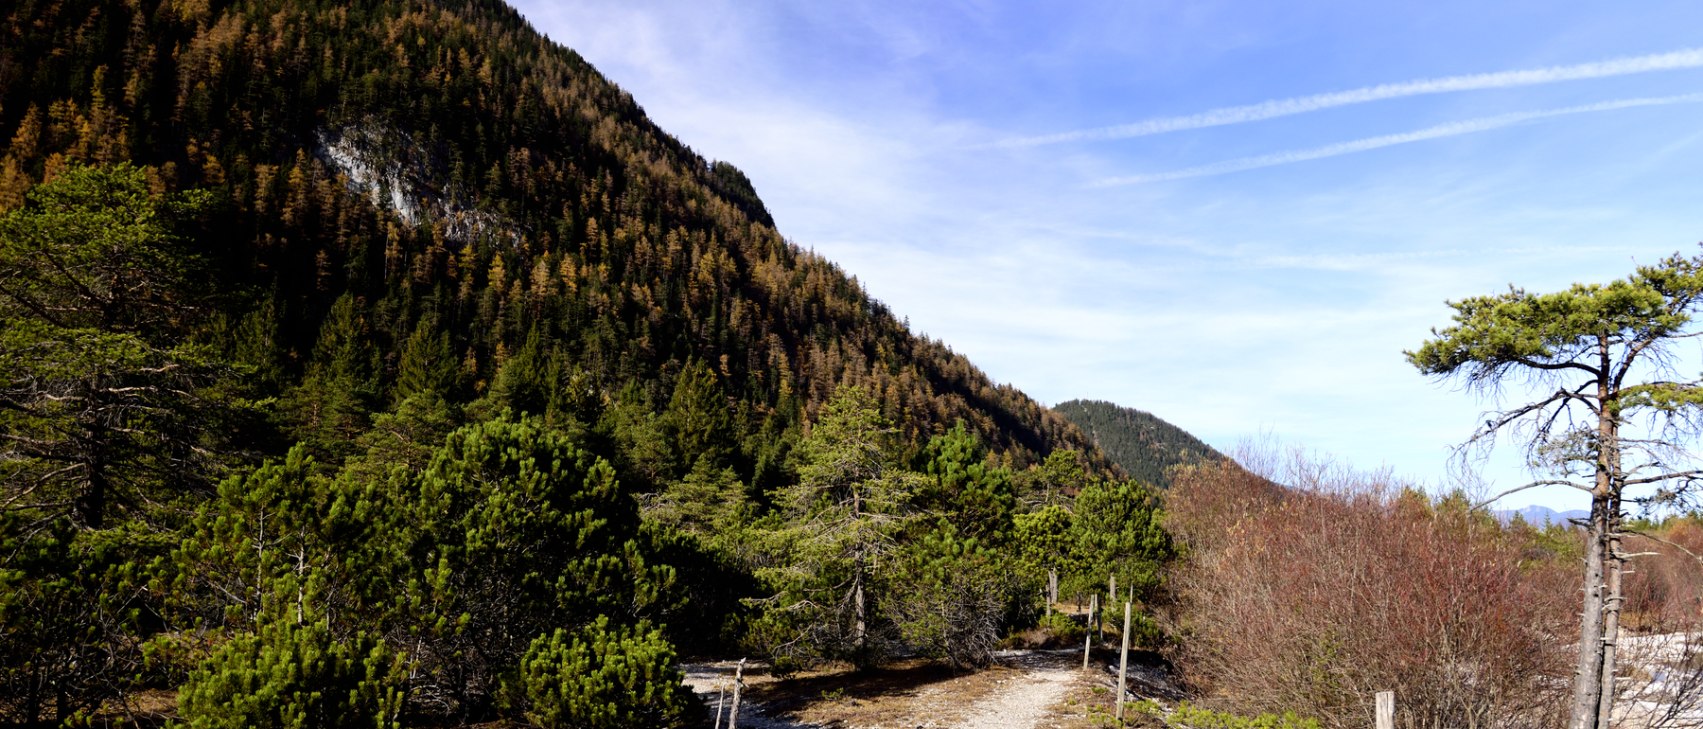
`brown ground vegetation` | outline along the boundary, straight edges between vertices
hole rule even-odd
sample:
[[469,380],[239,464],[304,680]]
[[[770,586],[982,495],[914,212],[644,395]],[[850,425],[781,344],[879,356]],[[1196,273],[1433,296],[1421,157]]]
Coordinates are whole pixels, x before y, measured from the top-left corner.
[[1436,501],[1416,491],[1397,489],[1385,478],[1356,475],[1298,461],[1282,478],[1291,488],[1230,465],[1210,464],[1178,472],[1169,496],[1170,527],[1188,544],[1189,556],[1176,575],[1172,619],[1179,641],[1175,659],[1194,689],[1229,709],[1245,714],[1291,711],[1318,718],[1328,728],[1369,724],[1375,692],[1394,689],[1399,698],[1398,724],[1417,727],[1552,726],[1565,689],[1577,578],[1560,565],[1530,561],[1520,536],[1458,498]]

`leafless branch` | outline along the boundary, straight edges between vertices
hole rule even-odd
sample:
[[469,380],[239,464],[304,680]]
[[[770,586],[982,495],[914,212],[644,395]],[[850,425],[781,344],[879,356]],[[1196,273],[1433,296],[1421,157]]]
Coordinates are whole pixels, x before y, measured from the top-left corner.
[[1672,472],[1638,478],[1624,480],[1623,484],[1627,486],[1639,485],[1679,479],[1690,480],[1703,477],[1703,470],[1689,470],[1691,471]]
[[1475,510],[1480,509],[1502,498],[1512,494],[1530,489],[1548,486],[1565,486],[1589,493],[1591,489],[1580,484],[1565,480],[1539,480],[1503,491],[1488,499],[1475,504],[1471,508]]
[[1703,556],[1696,553],[1681,545],[1666,539],[1641,530],[1622,528],[1621,531],[1627,533],[1636,535],[1677,549],[1689,556],[1703,566]]

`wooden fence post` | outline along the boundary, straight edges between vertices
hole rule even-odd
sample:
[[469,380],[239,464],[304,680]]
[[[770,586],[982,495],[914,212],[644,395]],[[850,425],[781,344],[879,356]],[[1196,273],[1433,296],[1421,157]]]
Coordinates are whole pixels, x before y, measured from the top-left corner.
[[1130,640],[1131,618],[1131,605],[1127,600],[1125,604],[1122,640],[1122,647],[1120,652],[1119,675],[1116,703],[1116,717],[1120,723],[1124,715],[1124,700],[1126,688],[1127,662]]
[[[1093,632],[1089,631],[1085,625],[1083,669],[1087,670],[1089,665],[1093,636]],[[1097,594],[1092,595],[1088,610],[1089,610],[1088,618],[1091,623],[1095,618],[1095,611],[1097,604]]]
[[1094,621],[1094,638],[1096,642],[1103,642],[1103,635],[1104,609],[1096,610],[1099,604],[1097,594],[1095,594],[1093,603],[1091,605],[1091,615]]
[[741,701],[741,690],[743,685],[742,674],[747,660],[743,657],[737,665],[733,685],[733,692],[729,716],[728,729],[736,729]]
[[1382,691],[1375,694],[1376,711],[1375,716],[1376,729],[1394,729],[1395,695],[1393,691]]

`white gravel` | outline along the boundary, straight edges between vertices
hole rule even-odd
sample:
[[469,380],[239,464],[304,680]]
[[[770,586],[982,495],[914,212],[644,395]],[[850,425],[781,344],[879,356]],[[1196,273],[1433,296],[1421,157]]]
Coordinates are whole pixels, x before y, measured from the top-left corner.
[[[723,702],[723,718],[719,724],[724,727],[728,726],[726,716],[731,707],[731,685],[737,663],[732,660],[713,663],[684,664],[680,667],[685,674],[684,683],[702,698],[712,712],[716,709],[719,692]],[[816,725],[793,722],[768,716],[761,705],[748,699],[742,699],[739,718],[739,729],[819,729]],[[751,670],[751,664],[747,663],[747,670]]]
[[1047,721],[1054,707],[1061,702],[1073,682],[1080,678],[1080,664],[1067,653],[1035,652],[1002,656],[1002,663],[1014,663],[1024,670],[1020,676],[1006,682],[1000,689],[973,704],[957,722],[948,726],[958,729],[1037,729],[1052,725]]
[[[1018,671],[1000,680],[995,690],[964,706],[952,706],[950,710],[935,702],[938,712],[935,716],[916,715],[901,724],[905,729],[1042,729],[1054,726],[1051,716],[1076,682],[1096,680],[1081,671],[1080,650],[1036,651],[1000,651],[996,656],[998,663]],[[729,686],[734,668],[734,661],[683,665],[687,684],[714,709],[718,688]],[[740,729],[820,729],[817,725],[793,722],[766,715],[760,705],[747,701],[741,706]],[[918,695],[936,702],[949,702],[950,684],[924,687]]]

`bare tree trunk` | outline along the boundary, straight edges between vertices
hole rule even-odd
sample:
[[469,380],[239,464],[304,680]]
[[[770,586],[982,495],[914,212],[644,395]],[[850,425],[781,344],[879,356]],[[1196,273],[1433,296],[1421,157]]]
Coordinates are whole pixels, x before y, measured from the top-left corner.
[[1625,560],[1621,547],[1622,506],[1621,497],[1624,481],[1618,437],[1618,420],[1606,415],[1612,411],[1605,402],[1603,409],[1605,416],[1599,416],[1599,433],[1602,441],[1599,447],[1599,463],[1605,464],[1608,472],[1608,504],[1604,538],[1604,566],[1605,572],[1604,621],[1597,729],[1609,729],[1616,697],[1617,650],[1621,607],[1623,601],[1622,582]]
[[727,729],[737,729],[743,683],[742,676],[746,661],[743,657],[737,665],[733,685],[731,704]]
[[1587,548],[1582,607],[1580,617],[1580,633],[1569,729],[1596,729],[1600,701],[1603,649],[1603,604],[1604,553],[1608,504],[1605,494],[1594,497]]
[[1618,500],[1611,508],[1604,559],[1606,594],[1604,602],[1604,621],[1602,647],[1601,684],[1596,729],[1609,729],[1613,707],[1617,694],[1616,686],[1617,650],[1621,605],[1623,600],[1622,581],[1625,559],[1620,549],[1620,522]]
[[1604,563],[1613,556],[1608,551],[1612,524],[1619,505],[1614,492],[1618,462],[1618,446],[1609,377],[1611,370],[1607,338],[1599,337],[1597,346],[1600,363],[1596,382],[1598,409],[1595,480],[1588,537],[1578,651],[1569,729],[1597,729],[1606,718],[1600,716],[1603,697],[1605,654],[1604,613],[1607,570]]

